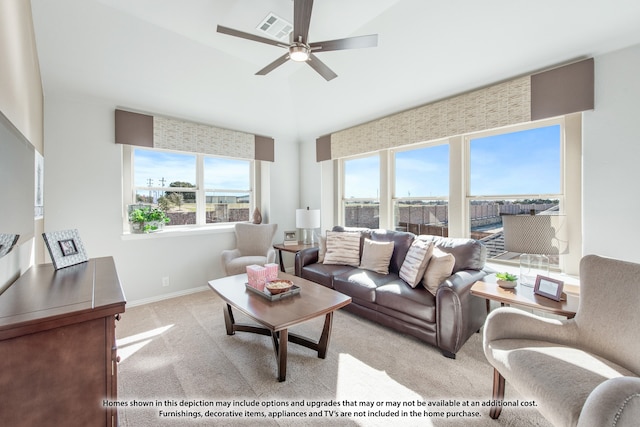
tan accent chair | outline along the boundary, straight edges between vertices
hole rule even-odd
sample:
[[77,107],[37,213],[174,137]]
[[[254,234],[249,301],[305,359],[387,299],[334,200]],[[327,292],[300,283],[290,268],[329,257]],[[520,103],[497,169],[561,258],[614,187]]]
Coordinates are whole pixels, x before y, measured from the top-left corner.
[[222,265],[226,275],[234,275],[246,272],[246,266],[255,264],[259,265],[263,265],[267,263],[274,263],[276,259],[276,253],[273,247],[273,238],[277,228],[277,224],[269,224],[235,223],[236,249],[230,250],[223,250],[221,256]]
[[[640,265],[588,254],[581,260],[580,271],[581,282],[579,307],[575,319],[559,320],[541,317],[513,308],[498,308],[489,315],[484,326],[484,352],[489,362],[494,368],[493,400],[501,401],[504,397],[505,381],[521,395],[521,400],[535,401],[537,410],[555,426],[601,427],[606,426],[639,426],[640,414]],[[493,405],[490,416],[498,419],[502,406]]]

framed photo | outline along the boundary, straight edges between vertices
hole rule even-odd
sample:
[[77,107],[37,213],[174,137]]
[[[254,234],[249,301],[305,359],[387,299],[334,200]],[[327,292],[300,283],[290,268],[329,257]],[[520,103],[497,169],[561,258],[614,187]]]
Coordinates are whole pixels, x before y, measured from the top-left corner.
[[534,289],[534,293],[551,299],[557,301],[561,301],[562,292],[563,288],[563,282],[558,280],[543,276],[537,274]]
[[297,235],[295,230],[291,231],[285,231],[284,234],[284,241],[297,241]]
[[89,261],[88,260],[84,247],[76,229],[67,230],[44,233],[42,235],[52,260],[55,270]]
[[60,244],[61,251],[63,256],[69,256],[77,254],[78,252],[77,248],[73,239],[65,239],[67,240],[62,240],[58,241],[59,246]]

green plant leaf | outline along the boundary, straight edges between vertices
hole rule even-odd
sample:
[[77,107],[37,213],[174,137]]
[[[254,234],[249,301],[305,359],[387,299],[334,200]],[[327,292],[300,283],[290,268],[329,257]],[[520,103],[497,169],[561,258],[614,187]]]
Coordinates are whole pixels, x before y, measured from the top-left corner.
[[517,280],[517,276],[511,274],[506,272],[502,272],[500,273],[496,273],[496,278],[500,280],[511,281],[515,281]]

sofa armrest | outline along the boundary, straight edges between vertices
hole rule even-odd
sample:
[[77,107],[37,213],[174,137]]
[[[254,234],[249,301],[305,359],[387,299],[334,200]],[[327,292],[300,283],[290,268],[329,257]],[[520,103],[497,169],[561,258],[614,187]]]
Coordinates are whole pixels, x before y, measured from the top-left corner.
[[590,394],[585,402],[580,415],[577,427],[618,426],[616,427],[637,426],[640,419],[640,378],[634,377],[616,377],[605,381],[596,387]]
[[452,275],[440,284],[436,294],[437,337],[438,345],[444,351],[453,354],[457,352],[472,334],[480,330],[487,316],[485,301],[470,294],[470,288],[475,282],[482,279],[486,273],[480,270],[462,270]]
[[231,249],[229,250],[223,250],[221,253],[221,260],[223,265],[227,264],[230,261],[241,256],[240,250],[236,249]]
[[266,263],[275,263],[276,261],[276,250],[273,248],[269,248],[266,255]]
[[307,248],[297,252],[295,256],[295,275],[301,277],[302,268],[307,265],[309,265],[318,262],[319,247],[313,247],[311,248]]

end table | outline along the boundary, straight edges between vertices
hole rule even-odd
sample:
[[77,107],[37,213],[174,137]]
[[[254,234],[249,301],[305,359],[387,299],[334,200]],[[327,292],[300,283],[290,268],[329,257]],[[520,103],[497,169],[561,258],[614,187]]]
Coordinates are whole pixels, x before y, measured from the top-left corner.
[[282,272],[286,272],[285,269],[282,255],[282,251],[283,251],[295,254],[300,251],[307,248],[317,247],[318,245],[317,243],[311,244],[305,244],[298,242],[298,244],[292,245],[286,245],[283,243],[274,244],[273,247],[278,250],[278,254],[280,269]]

